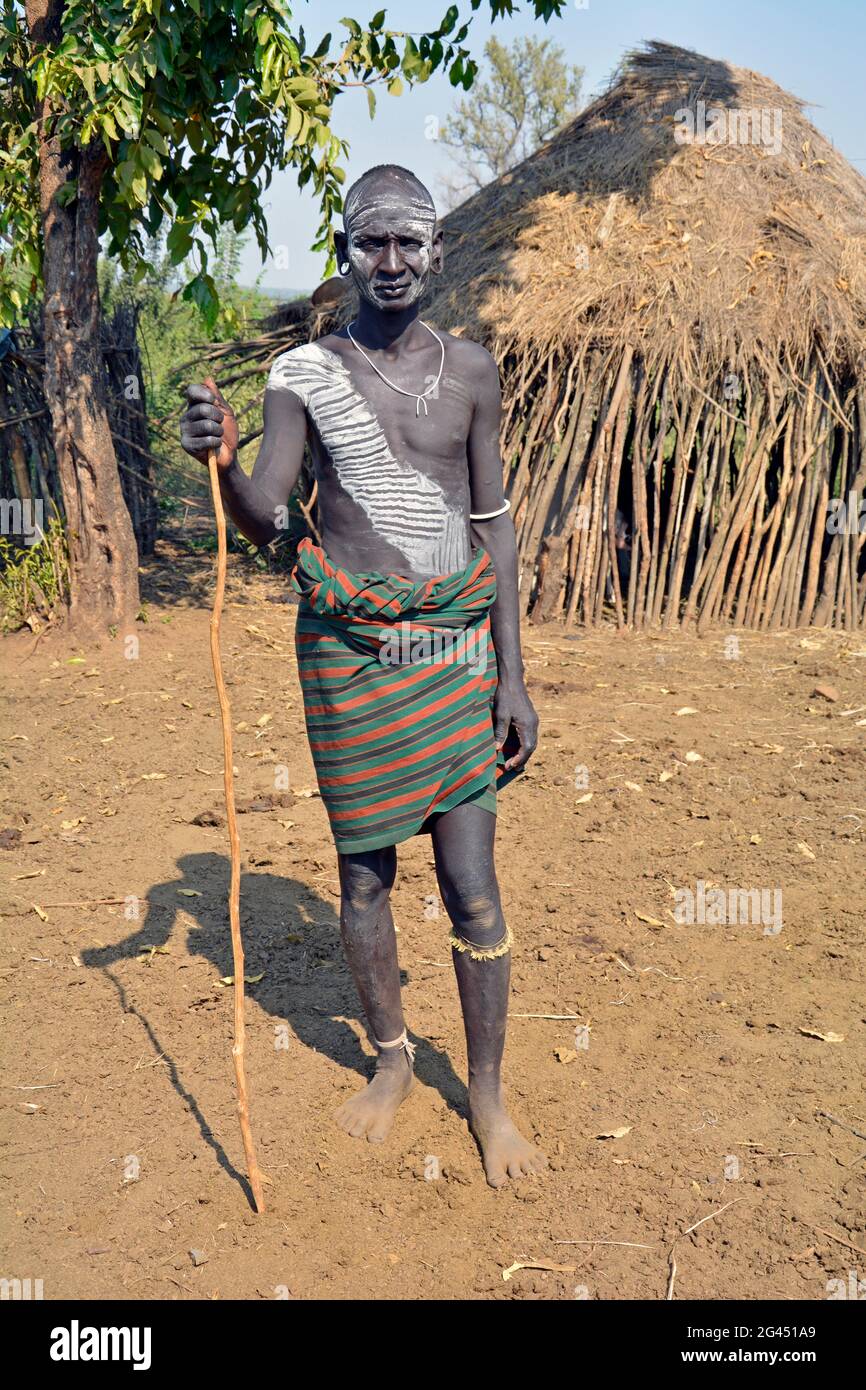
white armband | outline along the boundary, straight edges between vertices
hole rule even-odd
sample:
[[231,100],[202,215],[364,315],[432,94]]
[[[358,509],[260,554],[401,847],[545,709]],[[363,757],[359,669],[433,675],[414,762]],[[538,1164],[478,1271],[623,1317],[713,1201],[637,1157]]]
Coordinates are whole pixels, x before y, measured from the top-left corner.
[[510,500],[506,500],[503,506],[491,512],[483,514],[474,514],[470,513],[470,520],[472,521],[492,519],[506,512],[510,507]]

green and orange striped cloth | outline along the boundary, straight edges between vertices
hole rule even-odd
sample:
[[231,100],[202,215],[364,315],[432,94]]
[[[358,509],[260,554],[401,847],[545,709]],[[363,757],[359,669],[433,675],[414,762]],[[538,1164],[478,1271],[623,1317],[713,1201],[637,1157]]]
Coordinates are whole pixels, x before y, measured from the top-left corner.
[[296,647],[308,735],[319,786],[339,853],[358,853],[398,843],[429,827],[428,818],[472,799],[496,814],[496,785],[505,759],[495,746],[491,708],[498,677],[488,611],[496,596],[496,575],[488,552],[478,548],[465,569],[421,581],[380,573],[356,575],[332,565],[322,549],[304,538],[290,582],[301,596],[296,631]]

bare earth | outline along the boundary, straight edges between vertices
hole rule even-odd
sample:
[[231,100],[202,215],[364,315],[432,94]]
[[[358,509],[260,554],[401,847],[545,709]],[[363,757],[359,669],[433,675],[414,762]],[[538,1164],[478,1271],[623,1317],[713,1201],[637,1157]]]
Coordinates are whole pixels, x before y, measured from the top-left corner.
[[[334,855],[305,740],[285,580],[256,573],[233,556],[222,646],[233,709],[238,801],[260,805],[241,816],[250,1098],[269,1211],[253,1216],[246,1193],[231,1064],[232,1005],[226,826],[191,823],[204,811],[223,815],[220,732],[207,643],[213,561],[165,541],[143,576],[150,621],[137,625],[138,659],[125,660],[121,637],[86,650],[28,634],[4,641],[3,798],[0,868],[3,1083],[1,1274],[43,1279],[45,1297],[423,1299],[827,1298],[828,1284],[866,1261],[864,948],[866,779],[866,635],[813,632],[739,636],[739,655],[726,655],[725,634],[636,636],[528,627],[524,637],[530,687],[542,719],[542,744],[528,774],[501,797],[497,855],[507,917],[515,933],[513,1013],[504,1069],[517,1122],[553,1159],[546,1177],[491,1191],[465,1124],[465,1044],[427,839],[402,846],[394,909],[419,1081],[384,1146],[351,1141],[331,1117],[367,1074],[371,1055],[340,949]],[[678,924],[674,892],[701,882],[723,888],[782,890],[782,930],[751,921]],[[286,764],[290,788],[271,805],[276,764]]]

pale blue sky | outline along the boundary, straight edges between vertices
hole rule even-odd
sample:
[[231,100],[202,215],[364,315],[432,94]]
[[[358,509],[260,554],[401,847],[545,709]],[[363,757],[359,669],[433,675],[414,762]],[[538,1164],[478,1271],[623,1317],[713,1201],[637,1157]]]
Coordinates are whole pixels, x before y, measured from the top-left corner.
[[[654,0],[589,0],[585,10],[570,3],[562,18],[546,25],[532,18],[532,7],[525,2],[520,14],[492,25],[479,11],[473,22],[469,44],[479,59],[491,30],[506,43],[519,34],[549,34],[565,51],[569,62],[585,67],[584,102],[602,88],[625,51],[646,39],[662,39],[764,73],[810,105],[806,115],[866,175],[866,76],[866,0]],[[349,182],[374,163],[397,162],[413,169],[436,194],[449,163],[449,149],[425,137],[425,118],[432,114],[444,121],[460,96],[443,77],[433,77],[429,82],[396,98],[379,91],[375,121],[370,122],[365,94],[356,90],[341,95],[335,106],[334,130],[350,141]],[[266,262],[261,284],[267,287],[312,287],[321,279],[325,257],[308,251],[318,222],[315,200],[306,190],[298,191],[291,173],[276,176],[266,196],[271,244],[282,246],[281,263]],[[310,48],[329,30],[336,40],[345,33],[338,20],[347,13],[364,24],[383,4],[378,0],[295,0],[295,21],[304,25]],[[399,0],[387,6],[387,26],[417,30],[436,24],[448,7],[448,0]],[[245,250],[240,279],[252,284],[262,269],[259,252],[251,243]]]

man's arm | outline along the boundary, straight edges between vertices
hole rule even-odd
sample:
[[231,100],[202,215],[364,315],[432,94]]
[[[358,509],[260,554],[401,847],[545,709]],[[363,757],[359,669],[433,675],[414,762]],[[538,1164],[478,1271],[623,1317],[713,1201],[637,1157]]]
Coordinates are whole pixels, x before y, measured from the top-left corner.
[[[505,764],[508,769],[518,769],[525,765],[537,745],[538,719],[526,689],[520,639],[517,554],[515,532],[510,513],[506,512],[486,521],[471,521],[473,539],[490,553],[497,579],[497,598],[491,609],[491,627],[499,674],[499,679],[494,702],[494,721],[497,746],[501,747],[513,723],[520,741],[520,751]],[[472,344],[476,357],[471,366],[472,379],[477,382],[475,407],[467,445],[472,513],[493,512],[504,505],[503,470],[499,442],[501,399],[498,368],[493,358],[481,346]]]
[[186,392],[189,407],[181,419],[181,443],[186,452],[206,465],[208,450],[217,448],[220,488],[225,508],[239,529],[256,545],[265,545],[278,534],[277,509],[286,504],[300,474],[306,436],[306,416],[303,402],[291,391],[265,390],[263,413],[263,438],[251,475],[245,473],[237,459],[238,427],[234,413],[211,379],[204,384],[189,386]]

